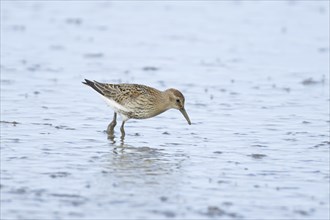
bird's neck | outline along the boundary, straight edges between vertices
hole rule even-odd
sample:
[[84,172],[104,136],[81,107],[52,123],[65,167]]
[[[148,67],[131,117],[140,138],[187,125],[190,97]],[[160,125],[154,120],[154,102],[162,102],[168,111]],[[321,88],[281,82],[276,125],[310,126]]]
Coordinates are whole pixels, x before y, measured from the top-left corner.
[[157,101],[156,108],[154,108],[154,115],[158,115],[170,109],[171,107],[170,101],[168,95],[166,94],[166,90],[165,92],[161,92],[161,93],[158,100]]

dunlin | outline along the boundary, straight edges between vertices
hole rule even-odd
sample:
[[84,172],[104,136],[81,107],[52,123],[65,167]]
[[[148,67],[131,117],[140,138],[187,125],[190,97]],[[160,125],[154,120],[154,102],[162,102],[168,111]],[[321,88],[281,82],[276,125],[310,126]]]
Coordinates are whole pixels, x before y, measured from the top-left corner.
[[91,81],[86,79],[83,83],[91,87],[99,93],[105,100],[110,107],[114,110],[114,114],[112,122],[108,126],[107,131],[108,135],[113,137],[114,129],[116,125],[117,113],[122,117],[121,133],[123,138],[125,135],[124,125],[127,120],[132,119],[145,119],[153,117],[162,113],[170,109],[178,109],[183,115],[190,126],[191,123],[189,117],[184,107],[185,99],[181,92],[172,88],[164,91],[160,91],[154,88],[143,85],[135,84],[114,84],[100,83],[96,81]]

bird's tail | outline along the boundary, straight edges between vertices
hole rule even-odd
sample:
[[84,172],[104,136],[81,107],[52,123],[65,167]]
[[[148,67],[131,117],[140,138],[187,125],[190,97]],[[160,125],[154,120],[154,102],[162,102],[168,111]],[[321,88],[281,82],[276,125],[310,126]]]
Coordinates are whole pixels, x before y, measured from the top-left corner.
[[94,81],[94,82],[87,79],[85,79],[85,82],[81,82],[84,84],[89,86],[102,95],[104,95],[104,93],[100,90],[102,89],[98,88],[96,84],[98,82]]

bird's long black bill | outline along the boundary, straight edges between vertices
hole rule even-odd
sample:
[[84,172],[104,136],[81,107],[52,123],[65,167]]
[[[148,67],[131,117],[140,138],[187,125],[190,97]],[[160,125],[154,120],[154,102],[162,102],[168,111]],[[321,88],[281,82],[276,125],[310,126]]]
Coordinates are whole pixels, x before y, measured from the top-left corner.
[[180,111],[183,115],[187,121],[190,126],[191,124],[191,122],[187,113],[185,109],[180,109]]

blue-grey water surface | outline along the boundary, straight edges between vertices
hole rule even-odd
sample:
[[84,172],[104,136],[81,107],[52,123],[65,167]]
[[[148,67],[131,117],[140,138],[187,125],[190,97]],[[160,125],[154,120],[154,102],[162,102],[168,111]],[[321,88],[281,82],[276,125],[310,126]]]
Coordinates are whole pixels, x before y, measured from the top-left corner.
[[[183,1],[124,1],[1,1],[1,219],[329,219],[329,1]],[[193,123],[190,127],[178,110],[171,110],[149,120],[131,120],[126,123],[126,139],[121,143],[118,125],[114,141],[109,140],[104,132],[113,114],[96,92],[80,83],[84,78],[113,83],[124,82],[145,84],[163,90],[172,87],[182,91],[186,99],[186,109]]]

